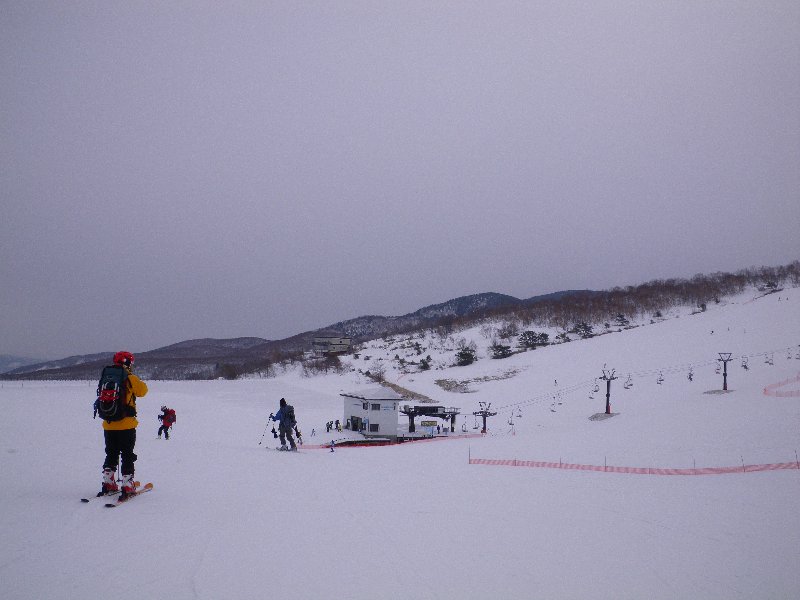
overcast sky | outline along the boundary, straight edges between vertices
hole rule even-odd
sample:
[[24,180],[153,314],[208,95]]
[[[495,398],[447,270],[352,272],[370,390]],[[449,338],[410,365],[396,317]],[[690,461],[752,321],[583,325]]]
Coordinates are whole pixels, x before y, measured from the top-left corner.
[[397,315],[463,295],[491,291],[522,297],[575,288],[604,289],[662,278],[781,264],[800,259],[800,3],[772,1],[568,2],[303,1],[269,2],[19,1],[0,2],[0,352],[46,358],[120,349],[143,351],[192,338],[254,336],[276,339],[366,314]]

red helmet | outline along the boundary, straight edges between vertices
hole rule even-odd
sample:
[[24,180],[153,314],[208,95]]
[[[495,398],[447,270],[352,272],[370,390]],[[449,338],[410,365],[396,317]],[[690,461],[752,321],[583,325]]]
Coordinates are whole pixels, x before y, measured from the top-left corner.
[[126,351],[120,351],[114,354],[113,360],[114,364],[120,365],[129,366],[134,362],[134,356],[130,352]]

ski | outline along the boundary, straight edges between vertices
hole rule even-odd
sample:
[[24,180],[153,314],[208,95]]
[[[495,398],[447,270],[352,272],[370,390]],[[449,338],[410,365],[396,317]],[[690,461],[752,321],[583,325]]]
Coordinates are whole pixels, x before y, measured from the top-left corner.
[[[102,494],[97,495],[89,497],[84,497],[79,500],[83,503],[89,503],[91,500],[99,498],[108,498],[116,496],[122,492],[119,490],[113,492]],[[134,482],[135,487],[140,487],[140,482],[136,481],[138,482]]]
[[134,497],[150,491],[154,488],[153,483],[147,483],[141,488],[136,490],[134,493],[128,494],[124,497],[120,496],[116,502],[103,504],[107,508],[113,508],[127,502]]

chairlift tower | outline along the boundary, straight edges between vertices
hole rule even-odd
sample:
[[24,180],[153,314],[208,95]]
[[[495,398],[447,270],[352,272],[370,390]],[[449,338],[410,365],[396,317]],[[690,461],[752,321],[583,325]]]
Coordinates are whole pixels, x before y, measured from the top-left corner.
[[473,415],[482,417],[483,427],[480,433],[487,433],[487,417],[494,416],[498,413],[490,411],[491,403],[479,402],[480,410],[472,413]]
[[719,359],[716,359],[723,364],[723,391],[728,391],[727,382],[727,363],[731,361],[732,353],[719,353]]
[[607,385],[606,400],[606,407],[605,414],[611,414],[610,403],[610,393],[611,381],[617,379],[614,369],[609,370],[604,367],[603,372],[601,379],[605,380]]

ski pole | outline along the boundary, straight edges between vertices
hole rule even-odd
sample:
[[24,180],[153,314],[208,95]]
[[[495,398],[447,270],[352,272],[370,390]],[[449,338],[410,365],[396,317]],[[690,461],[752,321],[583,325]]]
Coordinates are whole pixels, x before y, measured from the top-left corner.
[[[262,443],[268,428],[269,428],[269,420],[268,420],[263,433],[260,442],[259,440],[259,445],[263,444]],[[272,415],[271,413],[270,418]]]

